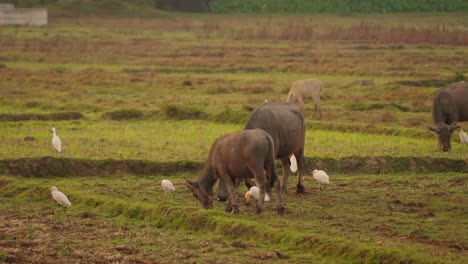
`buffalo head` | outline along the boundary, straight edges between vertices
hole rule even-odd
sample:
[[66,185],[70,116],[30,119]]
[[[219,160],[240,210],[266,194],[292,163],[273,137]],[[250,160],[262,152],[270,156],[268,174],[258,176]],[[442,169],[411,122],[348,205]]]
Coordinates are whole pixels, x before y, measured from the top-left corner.
[[186,186],[191,190],[193,195],[201,204],[203,208],[209,208],[213,206],[213,199],[207,194],[206,190],[203,190],[198,181],[194,181],[184,178],[186,182]]
[[432,126],[428,127],[428,129],[436,133],[438,138],[438,145],[439,149],[441,149],[445,152],[449,151],[451,148],[451,139],[452,135],[455,130],[455,129],[460,128],[460,126],[456,126],[456,122],[451,123],[453,124],[448,125],[442,122],[440,122]]

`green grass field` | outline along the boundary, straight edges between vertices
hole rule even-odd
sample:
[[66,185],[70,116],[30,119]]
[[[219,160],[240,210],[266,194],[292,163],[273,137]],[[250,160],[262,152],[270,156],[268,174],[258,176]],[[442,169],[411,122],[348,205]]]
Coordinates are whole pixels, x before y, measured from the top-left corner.
[[[47,27],[0,27],[0,262],[35,263],[88,262],[227,263],[466,263],[468,239],[466,218],[468,158],[468,147],[461,144],[455,132],[450,153],[439,152],[435,136],[425,127],[431,124],[432,97],[438,88],[468,76],[468,26],[465,13],[433,14],[341,15],[202,15],[165,13],[153,18],[51,18]],[[198,172],[189,166],[205,161],[212,143],[221,135],[241,130],[251,110],[267,100],[275,102],[286,101],[289,84],[301,78],[318,78],[325,83],[323,120],[317,121],[312,102],[306,103],[305,113],[307,124],[305,154],[308,162],[330,172],[331,184],[322,192],[309,173],[305,177],[306,194],[296,194],[292,176],[288,194],[284,196],[286,213],[277,216],[273,199],[260,216],[255,214],[254,205],[242,205],[238,216],[224,213],[224,204],[218,202],[213,209],[203,210],[184,184],[184,177],[195,179]],[[117,162],[127,160],[160,164],[142,175],[130,175]],[[68,195],[73,205],[64,212],[52,199],[48,189],[54,185]],[[163,177],[172,180],[176,187],[175,200],[165,194],[159,186]],[[50,130],[55,126],[63,144],[62,157],[52,148]],[[353,160],[363,159],[376,169],[359,171],[353,168]],[[107,163],[101,168],[84,168],[77,165],[82,159]],[[73,166],[65,169],[70,175],[55,171],[62,166]],[[240,200],[246,190],[241,185],[237,191]],[[96,173],[71,172],[69,168]],[[453,163],[463,164],[455,168],[446,168]],[[116,172],[112,176],[102,168]],[[467,122],[460,126],[468,131]]]

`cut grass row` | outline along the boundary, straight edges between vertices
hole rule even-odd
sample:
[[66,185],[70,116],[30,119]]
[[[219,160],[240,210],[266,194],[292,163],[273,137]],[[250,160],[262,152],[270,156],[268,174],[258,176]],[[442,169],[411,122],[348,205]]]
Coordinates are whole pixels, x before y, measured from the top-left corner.
[[[50,128],[55,127],[62,140],[63,157],[72,158],[97,159],[132,159],[156,161],[170,161],[187,160],[202,161],[206,159],[210,148],[215,139],[222,135],[234,132],[242,129],[243,125],[223,124],[197,120],[169,121],[158,120],[150,121],[103,121],[97,122],[81,120],[77,121],[58,121],[54,122],[40,121],[0,123],[0,139],[2,146],[0,153],[0,159],[34,158],[48,156],[58,156],[51,144]],[[306,157],[335,158],[354,156],[386,156],[441,157],[455,159],[467,159],[466,147],[454,138],[452,151],[448,153],[438,152],[436,140],[432,138],[416,138],[401,136],[378,135],[362,133],[348,133],[324,130],[308,129],[306,133],[305,152]],[[25,141],[24,137],[34,137],[34,141]]]
[[[59,177],[61,176],[80,177],[92,175],[98,175],[109,176],[117,174],[147,175],[160,174],[171,174],[185,172],[201,172],[205,162],[199,161],[182,160],[169,162],[147,161],[128,159],[123,160],[107,159],[102,160],[42,157],[42,158],[0,159],[0,174],[21,176],[35,178]],[[305,158],[305,168],[304,175],[312,175],[313,169],[323,169],[330,173],[341,173],[345,174],[362,173],[385,175],[404,172],[425,173],[447,172],[468,173],[468,160],[440,158],[420,157],[393,157],[385,156],[383,157],[354,157],[332,158]],[[278,172],[281,172],[281,167],[278,162],[277,167]]]
[[[239,217],[224,213],[223,204],[216,204],[214,209],[206,210],[202,209],[183,184],[183,177],[195,178],[193,173],[179,175],[91,177],[77,178],[27,178],[2,176],[0,207],[4,213],[3,217],[20,219],[32,222],[43,219],[53,219],[47,223],[60,225],[71,221],[72,226],[66,224],[68,236],[74,238],[87,221],[104,221],[110,223],[105,229],[115,226],[126,227],[137,234],[145,232],[149,229],[171,234],[177,239],[183,233],[198,241],[219,241],[211,246],[211,250],[207,252],[203,248],[187,249],[195,254],[187,259],[211,259],[213,253],[223,252],[231,257],[231,263],[245,263],[245,258],[257,259],[262,256],[277,261],[288,261],[292,263],[314,260],[325,263],[333,259],[339,262],[399,263],[463,263],[466,247],[465,234],[458,231],[467,229],[463,218],[463,206],[466,202],[466,177],[461,174],[448,173],[442,174],[398,174],[387,177],[361,175],[332,175],[332,184],[320,193],[313,180],[307,177],[305,181],[307,192],[302,195],[296,195],[292,187],[285,197],[286,213],[281,216],[276,215],[273,202],[267,205],[263,214],[255,216],[253,207],[242,207]],[[54,204],[47,189],[54,184],[69,196],[73,203],[65,215],[58,210],[51,210]],[[160,190],[159,183],[163,177],[169,177],[176,185],[176,197],[173,201]],[[123,236],[118,240],[104,241],[98,238],[97,242],[81,241],[81,248],[93,242],[104,248],[122,244],[133,245],[130,238]],[[146,241],[153,247],[157,237]],[[72,240],[69,248],[77,248],[77,242]],[[16,240],[12,237],[3,237],[2,240]],[[242,195],[243,187],[239,187],[238,196]],[[12,211],[11,203],[17,204]],[[91,220],[84,216],[93,216]],[[173,256],[177,259],[183,256]]]

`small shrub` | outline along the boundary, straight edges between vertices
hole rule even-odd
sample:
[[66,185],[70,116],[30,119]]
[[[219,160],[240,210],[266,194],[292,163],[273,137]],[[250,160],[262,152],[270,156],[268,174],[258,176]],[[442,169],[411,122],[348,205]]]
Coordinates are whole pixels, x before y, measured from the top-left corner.
[[356,111],[363,111],[367,109],[367,105],[363,103],[355,103],[350,105],[350,109]]
[[203,110],[195,107],[184,106],[178,105],[165,105],[162,110],[163,113],[166,118],[171,119],[181,120],[188,119],[206,119],[207,115]]
[[381,103],[376,103],[368,105],[366,110],[373,110],[382,109],[387,106],[385,105],[387,104]]
[[137,119],[141,119],[144,117],[144,113],[142,111],[134,109],[122,109],[124,110],[120,110],[108,112],[105,113],[104,116],[105,119],[116,120],[124,120]]
[[184,86],[192,86],[192,81],[190,80],[184,80],[183,83]]
[[397,83],[401,85],[409,86],[424,87],[436,87],[445,86],[447,83],[448,82],[444,80],[432,79],[427,79],[425,80],[406,80],[398,81]]
[[29,113],[25,114],[0,114],[0,121],[6,122],[9,121],[16,121],[37,120],[56,120],[54,121],[63,120],[73,120],[80,119],[84,117],[82,113],[76,112],[58,112],[60,113],[42,114]]
[[230,123],[241,124],[245,122],[247,120],[249,113],[244,111],[236,111],[228,107],[223,111],[219,113],[215,116],[215,121],[221,123]]
[[463,73],[461,72],[456,72],[453,78],[453,82],[466,81],[466,79]]
[[52,68],[51,67],[51,71],[53,71],[59,73],[66,73],[71,71],[66,67],[64,66],[57,66]]
[[25,103],[24,106],[28,108],[37,108],[41,106],[42,104],[40,102],[34,101],[29,101]]

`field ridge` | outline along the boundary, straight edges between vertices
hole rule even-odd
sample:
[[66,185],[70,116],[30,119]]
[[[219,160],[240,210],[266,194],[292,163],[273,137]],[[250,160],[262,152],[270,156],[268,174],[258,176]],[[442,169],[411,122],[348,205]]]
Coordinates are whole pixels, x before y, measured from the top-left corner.
[[[88,176],[93,175],[108,176],[118,174],[133,174],[140,175],[167,174],[187,172],[199,172],[202,168],[205,162],[184,160],[168,162],[161,162],[129,159],[125,160],[119,160],[109,159],[101,160],[66,158],[42,157],[36,158],[5,159],[0,160],[0,174],[9,175],[17,175],[25,177],[77,176]],[[424,157],[393,157],[389,156],[375,157],[354,157],[334,158],[319,158],[305,157],[306,174],[310,174],[313,169],[324,169],[331,173],[355,173],[378,174],[405,172],[431,173],[438,172],[453,172],[468,173],[468,161],[461,159],[438,158]],[[276,169],[280,170],[280,166]]]
[[[196,232],[205,235],[209,233],[222,233],[225,237],[249,244],[256,243],[258,238],[262,238],[275,254],[277,259],[288,259],[289,254],[300,254],[304,251],[313,250],[317,255],[351,261],[357,259],[366,263],[431,263],[415,250],[392,247],[375,246],[373,242],[363,243],[354,243],[343,237],[328,237],[318,234],[309,234],[305,232],[296,232],[289,230],[284,230],[270,225],[266,222],[250,219],[245,219],[242,215],[236,216],[220,211],[202,209],[173,202],[168,202],[155,204],[147,202],[131,202],[125,199],[93,194],[81,191],[70,193],[74,200],[74,204],[80,204],[88,209],[79,215],[85,216],[101,214],[112,221],[122,224],[126,222],[141,223],[161,229],[173,229],[179,232],[184,230]],[[7,188],[3,190],[4,197],[17,196],[28,196],[33,193],[41,200],[48,200],[49,196],[41,195],[47,193],[42,186],[31,187]],[[281,244],[287,252],[274,250],[276,244]],[[257,217],[266,219],[269,217],[260,215]]]

